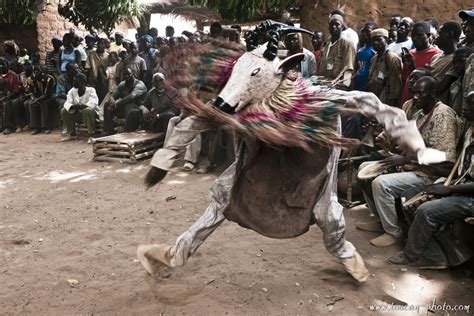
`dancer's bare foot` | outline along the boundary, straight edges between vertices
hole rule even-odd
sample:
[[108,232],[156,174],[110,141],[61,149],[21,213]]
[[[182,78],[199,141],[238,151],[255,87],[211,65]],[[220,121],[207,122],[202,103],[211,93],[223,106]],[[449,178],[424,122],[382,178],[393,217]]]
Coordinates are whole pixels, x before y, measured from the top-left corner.
[[358,252],[356,252],[354,256],[350,258],[344,259],[342,259],[342,262],[346,271],[355,279],[359,282],[364,282],[368,279],[369,273],[365,266],[364,262],[362,258]]
[[157,244],[151,245],[140,245],[137,250],[137,255],[141,263],[147,272],[152,275],[158,273],[162,268],[167,266],[171,266],[170,262],[171,258],[171,252],[174,251],[174,247],[172,246]]

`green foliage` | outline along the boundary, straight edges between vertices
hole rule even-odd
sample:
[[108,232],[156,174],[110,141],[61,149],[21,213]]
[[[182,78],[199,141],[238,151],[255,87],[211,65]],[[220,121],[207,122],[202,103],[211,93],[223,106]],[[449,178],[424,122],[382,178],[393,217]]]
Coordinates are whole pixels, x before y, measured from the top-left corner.
[[36,19],[36,14],[35,12],[36,8],[34,0],[0,0],[0,24],[6,24],[23,26],[27,25],[31,25],[35,23]]
[[108,33],[114,28],[116,23],[120,23],[124,19],[131,16],[135,16],[138,17],[142,15],[143,11],[141,6],[137,0],[106,0],[102,1],[94,0],[68,0],[66,4],[58,6],[58,13],[76,25],[82,24],[88,29],[96,28]]
[[298,3],[300,1],[294,0],[222,0],[189,0],[190,5],[198,5],[205,6],[211,9],[216,9],[225,20],[233,20],[241,22],[252,20],[259,16],[281,12],[283,9],[288,9]]

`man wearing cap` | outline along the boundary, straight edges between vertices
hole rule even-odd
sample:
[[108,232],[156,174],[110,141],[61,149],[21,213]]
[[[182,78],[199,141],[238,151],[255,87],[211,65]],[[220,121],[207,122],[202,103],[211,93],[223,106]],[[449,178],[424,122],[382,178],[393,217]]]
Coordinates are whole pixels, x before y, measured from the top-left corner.
[[301,73],[301,76],[306,78],[311,77],[314,73],[316,66],[316,62],[314,54],[308,50],[302,47],[303,42],[302,41],[301,33],[290,33],[285,36],[284,42],[285,46],[288,51],[288,57],[300,53],[304,53],[304,59],[297,65],[295,70]]
[[342,28],[341,37],[344,38],[350,42],[354,48],[356,52],[359,46],[359,37],[358,33],[351,28],[346,25],[345,20],[345,12],[341,9],[334,9],[336,10],[332,10],[329,16],[329,22],[332,15],[336,14],[341,16],[343,18],[344,22]]
[[146,71],[143,80],[148,89],[151,89],[152,85],[152,79],[155,67],[156,67],[158,54],[158,50],[152,47],[154,41],[151,35],[143,35],[141,38],[141,44],[142,50],[138,55],[145,60],[146,64]]
[[463,10],[459,12],[459,16],[462,20],[461,24],[462,30],[465,36],[462,42],[462,46],[467,46],[473,49],[474,49],[474,8],[468,8],[470,9]]
[[350,86],[352,74],[354,70],[355,56],[355,50],[351,42],[341,36],[341,34],[344,24],[344,20],[342,16],[338,14],[334,14],[330,17],[329,30],[331,37],[330,41],[325,47],[318,65],[317,68],[317,75],[323,76],[329,79],[339,81],[338,87],[341,88],[346,89]]
[[126,118],[126,131],[133,131],[138,130],[141,126],[148,130],[155,132],[166,132],[169,120],[173,117],[179,115],[179,108],[176,106],[179,99],[179,94],[177,90],[165,83],[165,76],[161,73],[157,73],[153,75],[153,88],[148,92],[143,104],[138,107],[131,109]]
[[[470,8],[459,12],[459,16],[462,20],[461,26],[465,36],[463,43],[464,46],[474,49],[474,8]],[[462,104],[463,108],[466,108],[466,98],[469,92],[474,91],[474,54],[472,54],[467,60],[465,64],[465,73],[462,84]]]
[[402,64],[397,54],[388,50],[387,42],[388,36],[388,30],[381,28],[372,31],[371,36],[373,47],[376,51],[376,55],[371,59],[369,76],[368,91],[376,94],[383,103],[393,106],[397,106],[402,85],[402,81],[401,77],[402,73]]

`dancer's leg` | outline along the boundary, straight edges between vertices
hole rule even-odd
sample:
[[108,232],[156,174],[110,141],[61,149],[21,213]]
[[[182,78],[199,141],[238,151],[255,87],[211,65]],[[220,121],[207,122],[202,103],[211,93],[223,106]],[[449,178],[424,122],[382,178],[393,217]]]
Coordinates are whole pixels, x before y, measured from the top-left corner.
[[340,259],[346,259],[354,256],[356,251],[354,246],[345,239],[345,220],[343,214],[343,208],[338,202],[336,193],[337,177],[337,167],[336,160],[339,155],[340,149],[335,147],[327,163],[328,176],[328,180],[313,211],[315,216],[317,225],[319,226],[323,233],[323,238],[325,246],[331,254]]
[[[340,148],[335,145],[327,164],[328,179],[315,206],[313,211],[316,219],[317,224],[323,232],[323,238],[326,249],[333,255],[340,259],[346,271],[355,279],[360,282],[365,282],[368,278],[369,273],[365,266],[363,259],[358,253],[353,245],[345,239],[345,220],[343,214],[343,207],[338,203],[337,196],[337,160],[340,154]],[[340,132],[340,122],[338,122],[338,129]]]
[[183,266],[189,257],[195,253],[195,252],[213,232],[225,219],[219,204],[213,201],[211,202],[206,210],[196,222],[177,238],[175,246],[175,252],[171,262],[170,260],[171,266]]
[[156,273],[164,265],[171,267],[177,267],[182,266],[186,263],[188,258],[197,250],[212,233],[225,219],[222,213],[222,208],[217,202],[212,201],[201,217],[190,227],[182,234],[178,237],[174,246],[158,244],[139,246],[137,252],[138,257],[145,268],[150,274]]

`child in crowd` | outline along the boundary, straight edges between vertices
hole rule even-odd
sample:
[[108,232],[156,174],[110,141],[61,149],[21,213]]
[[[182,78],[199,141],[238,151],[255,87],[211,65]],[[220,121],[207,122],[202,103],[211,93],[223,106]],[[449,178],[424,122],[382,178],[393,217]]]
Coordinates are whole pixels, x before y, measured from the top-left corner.
[[119,55],[115,52],[110,52],[108,56],[108,65],[109,65],[106,70],[107,79],[108,91],[104,99],[99,106],[99,114],[100,120],[103,120],[103,111],[105,103],[108,102],[109,99],[115,90],[117,86],[117,68],[119,60]]

